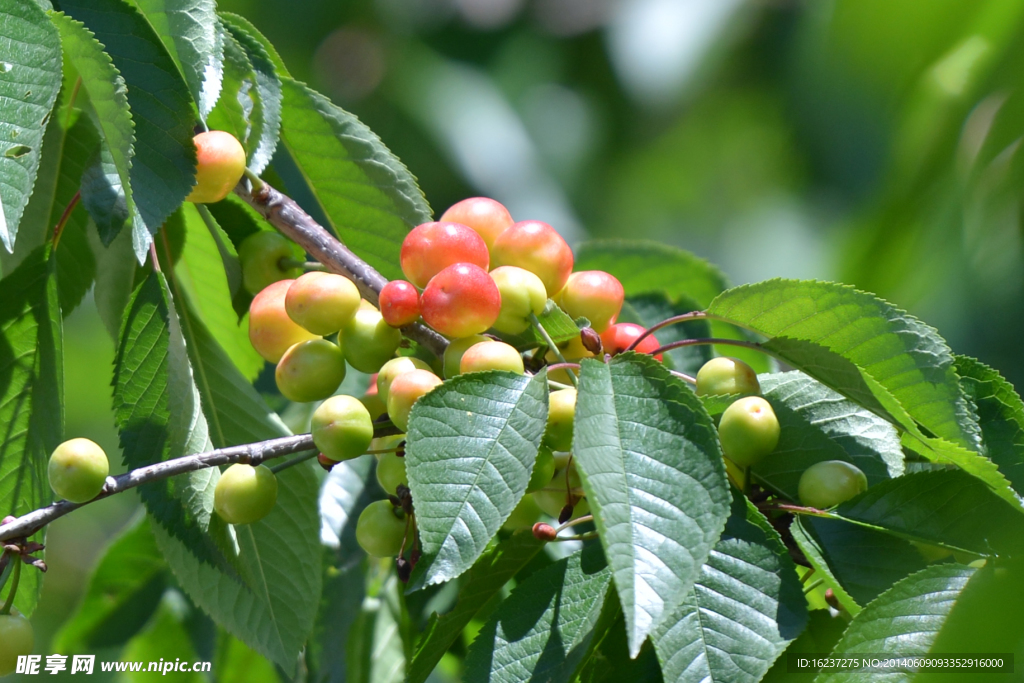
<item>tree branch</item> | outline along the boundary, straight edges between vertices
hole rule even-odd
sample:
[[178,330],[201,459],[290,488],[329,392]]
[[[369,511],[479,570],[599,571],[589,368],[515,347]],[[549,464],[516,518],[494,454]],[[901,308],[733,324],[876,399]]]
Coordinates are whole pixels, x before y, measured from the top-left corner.
[[[364,298],[374,305],[378,305],[378,295],[388,280],[344,245],[327,230],[308,215],[295,201],[263,181],[261,186],[253,187],[248,179],[244,178],[235,188],[235,193],[268,221],[305,250],[332,272],[346,276],[354,282]],[[422,324],[416,323],[400,328],[405,336],[423,345],[440,358],[448,343],[444,337]]]
[[173,476],[216,466],[239,463],[258,465],[265,461],[302,451],[315,449],[311,434],[303,434],[238,446],[229,447],[161,462],[139,468],[116,477],[108,477],[101,493],[89,503],[77,504],[63,500],[26,514],[0,527],[0,542],[30,536],[51,522],[83,506],[145,484],[166,479]]

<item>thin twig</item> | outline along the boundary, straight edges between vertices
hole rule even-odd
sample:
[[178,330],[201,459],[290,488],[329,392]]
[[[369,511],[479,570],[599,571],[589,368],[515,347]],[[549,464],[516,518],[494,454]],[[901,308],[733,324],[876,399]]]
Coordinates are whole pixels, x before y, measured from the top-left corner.
[[56,249],[65,226],[71,214],[78,204],[81,197],[81,192],[77,191],[67,205],[54,228],[52,239],[53,248]]
[[314,448],[311,434],[305,434],[280,438],[251,444],[229,447],[161,462],[139,468],[116,477],[109,477],[100,494],[93,500],[83,504],[77,504],[64,500],[26,514],[7,524],[0,526],[0,541],[30,536],[49,523],[83,506],[139,486],[178,475],[215,466],[242,463],[257,465],[267,460]]
[[650,352],[650,355],[655,356],[675,349],[689,346],[704,345],[729,345],[752,349],[769,355],[773,355],[758,343],[732,339],[720,338],[696,338],[676,341],[664,345]]

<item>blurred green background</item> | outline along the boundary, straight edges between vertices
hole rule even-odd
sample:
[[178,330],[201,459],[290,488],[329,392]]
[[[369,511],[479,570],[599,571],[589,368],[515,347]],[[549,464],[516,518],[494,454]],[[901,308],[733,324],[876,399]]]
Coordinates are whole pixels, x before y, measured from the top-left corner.
[[[1021,343],[1024,286],[1020,211],[1024,176],[1018,147],[1024,130],[1024,3],[1016,0],[411,0],[221,0],[220,8],[247,16],[277,46],[293,74],[361,117],[412,168],[437,214],[459,199],[482,193],[506,202],[516,219],[537,218],[551,223],[573,243],[594,236],[648,237],[686,248],[720,265],[735,284],[775,277],[835,279],[872,291],[937,327],[956,352],[977,356],[1018,384],[1024,381]],[[44,641],[73,609],[102,545],[133,513],[133,502],[122,496],[52,526],[44,599],[35,620]],[[67,435],[93,437],[114,455],[118,449],[109,408],[112,344],[89,301],[67,320]]]

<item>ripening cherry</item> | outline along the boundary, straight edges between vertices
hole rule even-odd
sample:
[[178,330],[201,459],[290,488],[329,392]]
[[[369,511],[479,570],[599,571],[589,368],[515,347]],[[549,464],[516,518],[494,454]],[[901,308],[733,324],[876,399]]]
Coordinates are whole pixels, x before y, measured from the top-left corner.
[[490,254],[493,266],[516,266],[532,272],[541,279],[548,296],[553,296],[561,291],[572,271],[574,259],[571,249],[562,237],[549,224],[539,221],[521,221],[503,231],[495,240]]
[[302,274],[301,269],[296,267],[282,267],[286,260],[295,260],[297,247],[285,237],[275,231],[261,230],[250,235],[243,240],[238,249],[238,255],[242,273],[243,286],[250,294],[254,295],[273,283],[281,280],[296,278]]
[[696,378],[696,394],[700,396],[706,396],[737,394],[746,394],[757,395],[761,393],[757,375],[753,368],[741,360],[728,357],[716,357],[705,363],[698,372]]
[[384,453],[379,456],[376,468],[376,475],[378,482],[387,494],[391,494],[395,493],[399,485],[409,486],[406,469],[405,458],[399,456],[395,453]]
[[336,395],[327,399],[314,411],[311,422],[312,437],[315,445],[326,458],[336,462],[354,458],[366,452],[374,436],[373,422],[368,411],[361,401],[353,397],[345,395]]
[[225,522],[235,525],[251,524],[267,516],[272,510],[277,501],[278,487],[276,476],[268,467],[261,465],[256,467],[241,463],[233,465],[223,472],[215,488],[214,501],[214,509]]
[[101,492],[109,472],[109,464],[107,456],[102,448],[91,440],[83,438],[74,438],[59,445],[50,456],[48,467],[48,477],[51,488],[57,496],[73,503],[84,503],[93,499]]
[[420,310],[424,321],[438,332],[446,336],[459,338],[481,333],[490,328],[498,318],[501,308],[501,298],[497,287],[485,269],[469,263],[456,263],[442,270],[430,280],[423,292],[420,301]]
[[379,311],[370,306],[362,306],[342,329],[339,336],[346,360],[354,369],[368,374],[378,372],[383,364],[394,356],[402,340],[401,332],[386,323]]
[[396,508],[387,500],[380,500],[369,504],[358,517],[356,528],[356,539],[363,550],[373,557],[396,557],[400,551],[406,534],[407,521],[401,509]]
[[[624,351],[639,337],[647,330],[641,326],[631,323],[616,323],[607,328],[601,335],[604,352],[611,355],[616,355]],[[644,338],[633,351],[649,354],[661,346],[653,334]],[[662,361],[662,354],[657,354],[654,359]]]
[[213,203],[224,199],[240,181],[246,168],[246,153],[239,141],[230,133],[223,131],[207,131],[196,135],[193,139],[197,154],[196,184],[184,201],[195,203]]
[[310,402],[324,399],[334,394],[346,376],[346,367],[344,354],[337,344],[324,339],[314,339],[296,344],[288,349],[279,362],[275,371],[275,378],[277,386],[282,395],[294,402]]
[[735,401],[723,412],[718,428],[720,441],[724,455],[734,463],[742,467],[752,466],[771,453],[777,446],[780,435],[780,428],[778,420],[770,404],[764,399],[758,396],[750,396]]
[[463,354],[460,364],[460,372],[465,373],[492,370],[502,370],[522,375],[525,371],[523,360],[519,351],[507,343],[495,341],[489,344],[478,344],[471,347]]
[[468,349],[477,344],[494,342],[494,340],[483,335],[472,335],[467,337],[452,340],[446,348],[443,357],[443,373],[446,378],[451,378],[461,373],[461,358]]
[[381,368],[377,375],[376,386],[380,399],[386,403],[389,389],[394,379],[400,375],[417,369],[431,371],[430,365],[421,359],[409,356],[402,356],[387,361]]
[[408,280],[418,288],[425,288],[432,278],[447,267],[457,263],[471,263],[487,271],[490,258],[487,245],[482,237],[472,229],[462,224],[441,222],[428,222],[415,227],[405,238],[401,247],[400,257],[401,267]]
[[408,421],[413,405],[423,396],[442,383],[442,380],[431,372],[426,370],[417,369],[397,376],[392,382],[388,392],[387,400],[388,414],[393,424],[404,433],[408,430]]
[[556,301],[573,320],[583,316],[590,321],[592,329],[599,333],[605,331],[617,318],[623,305],[625,293],[619,280],[606,271],[577,271],[570,275],[564,287],[558,294]]
[[868,482],[865,474],[858,467],[844,461],[832,460],[816,463],[805,470],[801,476],[798,485],[798,495],[801,503],[806,506],[821,509],[831,508],[855,497],[868,489]]
[[357,286],[346,277],[332,273],[314,271],[302,275],[292,283],[285,296],[285,307],[290,319],[314,334],[327,335],[335,333],[352,320],[360,305],[361,298]]
[[504,205],[492,199],[483,197],[473,197],[461,201],[451,206],[440,218],[440,222],[454,222],[468,226],[478,233],[484,240],[488,249],[492,248],[494,241],[499,234],[515,223]]
[[255,350],[265,359],[276,364],[288,349],[295,344],[319,337],[296,324],[288,315],[285,306],[285,301],[288,290],[294,280],[282,280],[269,285],[253,298],[249,311],[249,338]]
[[531,325],[530,314],[541,315],[547,302],[547,293],[540,278],[531,272],[514,266],[501,266],[491,271],[490,275],[499,291],[501,304],[499,316],[493,325],[494,329],[505,334],[519,334]]
[[547,425],[544,437],[545,442],[553,451],[570,451],[572,447],[572,442],[577,395],[577,390],[573,388],[569,388],[551,392],[549,396],[549,405]]
[[30,622],[22,615],[13,612],[10,614],[0,615],[0,678],[15,672],[19,657],[30,655],[34,648],[34,630]]
[[379,296],[380,311],[387,324],[396,328],[411,324],[417,321],[420,317],[419,306],[419,291],[410,283],[403,280],[394,280],[387,283],[382,289]]

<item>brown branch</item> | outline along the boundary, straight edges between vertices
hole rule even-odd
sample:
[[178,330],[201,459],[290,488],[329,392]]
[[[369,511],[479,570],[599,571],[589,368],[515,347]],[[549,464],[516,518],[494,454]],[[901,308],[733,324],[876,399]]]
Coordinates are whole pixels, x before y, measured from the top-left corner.
[[[332,272],[346,276],[354,282],[365,299],[374,305],[378,305],[378,295],[388,280],[371,266],[361,259],[306,213],[294,200],[264,182],[256,187],[245,177],[235,188],[235,193],[281,232],[294,241]],[[444,337],[422,324],[416,323],[400,328],[405,336],[423,345],[438,357],[442,355],[448,343]]]
[[30,536],[51,522],[83,506],[142,485],[186,473],[216,466],[239,463],[257,465],[267,460],[315,448],[310,434],[285,437],[246,445],[229,447],[161,462],[139,468],[115,477],[108,477],[101,493],[89,503],[77,504],[63,500],[26,514],[0,527],[0,542]]

